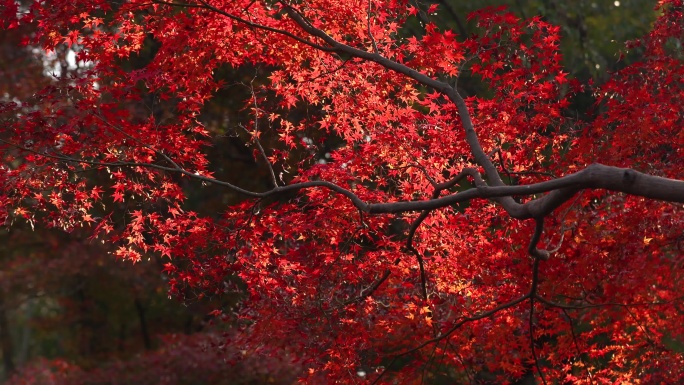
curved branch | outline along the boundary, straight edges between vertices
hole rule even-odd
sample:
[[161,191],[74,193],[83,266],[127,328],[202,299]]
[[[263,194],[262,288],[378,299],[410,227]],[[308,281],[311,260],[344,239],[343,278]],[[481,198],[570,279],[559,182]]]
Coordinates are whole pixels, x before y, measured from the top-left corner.
[[291,17],[302,29],[311,35],[319,38],[329,45],[332,51],[347,54],[351,56],[374,62],[390,70],[403,74],[416,81],[438,91],[446,94],[448,90],[453,89],[448,83],[434,79],[410,67],[387,58],[377,53],[361,50],[337,41],[322,30],[315,27],[310,23],[295,9],[291,6],[280,1],[287,15]]
[[485,186],[478,174],[471,169],[463,169],[475,178],[476,187],[439,198],[419,201],[403,201],[383,203],[367,203],[351,191],[331,182],[325,181],[311,181],[276,187],[264,192],[256,192],[244,189],[228,182],[188,171],[180,167],[168,167],[152,163],[130,162],[101,162],[39,152],[0,138],[2,143],[42,156],[67,162],[109,167],[144,167],[178,173],[200,181],[217,184],[252,198],[264,198],[315,187],[323,187],[349,198],[353,205],[363,212],[374,214],[387,213],[397,213],[438,209],[474,199],[490,199],[515,196],[526,196],[550,192],[546,195],[521,205],[521,212],[511,216],[518,219],[540,218],[546,216],[572,197],[577,192],[586,189],[602,189],[674,203],[684,203],[684,181],[646,174],[630,169],[614,167],[595,163],[580,171],[560,178],[528,185],[504,186]]
[[548,260],[551,254],[546,250],[542,250],[537,248],[536,246],[539,242],[543,231],[544,221],[543,217],[541,217],[536,219],[536,224],[534,233],[529,245],[528,249],[528,253],[537,259]]
[[350,299],[342,303],[342,308],[353,303],[360,302],[373,295],[374,292],[387,280],[391,273],[390,269],[383,271],[383,274],[368,287],[362,290],[360,294],[356,297]]

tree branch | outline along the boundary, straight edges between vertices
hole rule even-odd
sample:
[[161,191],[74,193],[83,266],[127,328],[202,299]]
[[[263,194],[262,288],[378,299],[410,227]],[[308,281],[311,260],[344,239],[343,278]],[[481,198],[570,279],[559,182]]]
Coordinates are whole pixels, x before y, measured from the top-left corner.
[[[476,183],[476,187],[439,198],[419,201],[403,201],[383,203],[367,203],[351,191],[333,183],[325,181],[309,181],[276,187],[264,192],[256,192],[244,189],[228,182],[188,171],[180,167],[168,167],[152,163],[130,162],[104,162],[73,158],[65,155],[55,155],[36,151],[0,138],[2,143],[42,156],[66,162],[107,167],[145,167],[170,172],[175,172],[203,182],[217,184],[252,198],[264,198],[316,187],[322,187],[345,196],[361,211],[373,214],[409,212],[438,209],[474,199],[492,199],[501,197],[526,196],[550,192],[549,194],[520,205],[523,210],[513,218],[522,219],[539,218],[547,215],[573,196],[576,192],[586,189],[602,189],[674,203],[684,203],[684,181],[646,174],[630,169],[614,167],[595,163],[580,171],[560,178],[528,185],[506,186],[485,186],[478,174],[473,174]],[[472,174],[472,169],[465,169]]]
[[541,250],[536,247],[540,240],[543,231],[544,221],[543,217],[541,217],[536,219],[536,224],[534,233],[529,245],[528,249],[528,253],[535,258],[543,260],[548,260],[550,256],[549,252],[546,250]]
[[322,46],[293,34],[287,31],[255,23],[219,9],[202,0],[197,0],[202,4],[182,3],[169,2],[158,0],[153,0],[152,2],[157,4],[181,7],[207,9],[236,21],[244,24],[252,28],[261,29],[283,35],[291,38],[297,41],[319,50],[327,52],[334,51],[331,48]]
[[530,298],[530,293],[500,305],[490,310],[481,312],[471,317],[464,317],[444,333],[434,338],[427,340],[412,348],[400,353],[399,352],[372,383],[372,384],[376,384],[384,375],[387,371],[387,368],[391,367],[396,361],[400,357],[407,355],[420,350],[426,346],[440,341],[446,338],[466,323],[471,322],[492,316],[493,315],[500,311],[514,306]]
[[[533,267],[533,275],[532,286],[530,290],[530,309],[529,320],[530,346],[536,368],[544,385],[548,385],[541,368],[535,346],[534,329],[534,308],[536,295],[538,286],[539,264],[540,258],[536,258]],[[530,246],[531,248],[538,242],[543,226],[543,222],[538,219],[536,231],[533,237],[533,241]]]
[[242,128],[249,134],[256,145],[262,158],[266,164],[268,169],[273,187],[278,187],[278,183],[275,174],[275,172],[266,152],[263,147],[259,138],[260,134],[259,127],[259,109],[256,96],[253,85],[254,78],[248,87],[252,96],[254,108],[254,131],[253,133],[246,129],[246,127],[239,125]]

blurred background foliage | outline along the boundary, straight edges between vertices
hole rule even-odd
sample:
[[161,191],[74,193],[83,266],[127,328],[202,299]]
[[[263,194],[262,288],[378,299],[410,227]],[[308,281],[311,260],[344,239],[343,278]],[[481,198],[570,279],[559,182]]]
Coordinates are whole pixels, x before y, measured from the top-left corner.
[[[80,229],[67,233],[52,229],[34,228],[29,223],[16,223],[0,233],[0,380],[20,372],[11,382],[18,384],[40,383],[50,376],[65,376],[73,384],[83,372],[81,383],[163,383],[168,384],[199,383],[290,383],[294,378],[286,359],[265,361],[231,349],[217,336],[227,332],[229,326],[216,326],[209,314],[213,309],[226,308],[237,301],[239,294],[228,294],[223,298],[192,297],[183,301],[168,298],[165,276],[161,273],[163,261],[156,257],[134,264],[117,260],[109,253],[112,249],[88,238],[87,232]],[[626,52],[624,42],[645,35],[656,17],[653,0],[581,0],[479,1],[441,0],[434,2],[412,2],[423,12],[405,28],[407,34],[421,35],[424,22],[433,22],[462,36],[472,34],[473,23],[467,21],[467,14],[482,7],[506,5],[511,11],[524,18],[540,15],[548,22],[560,26],[563,37],[561,45],[567,72],[581,81],[603,82],[610,73],[639,58],[639,51]],[[254,82],[268,72],[269,68],[220,68],[215,75],[226,84],[206,106],[201,120],[214,135],[214,144],[207,149],[217,177],[252,190],[267,188],[266,168],[255,159],[246,134],[239,125],[248,125],[253,117],[246,105],[251,101]],[[67,48],[47,57],[36,48],[21,45],[22,36],[32,33],[29,25],[0,33],[0,98],[4,100],[25,100],[47,84],[65,81],[69,73],[80,69],[69,64]],[[186,190],[188,208],[204,215],[220,215],[226,205],[238,202],[241,197],[225,189],[188,182]],[[158,47],[148,38],[144,50],[123,65],[139,69],[150,61]],[[172,107],[150,95],[143,109],[173,119]],[[594,104],[589,93],[579,96],[570,114],[584,115]],[[482,92],[464,73],[460,83],[471,95]],[[262,141],[267,148],[275,145],[276,135],[266,129]],[[440,4],[436,15],[424,13],[432,3]],[[323,143],[318,151],[321,159],[332,143]],[[127,208],[121,205],[121,217]]]
[[[467,36],[472,32],[473,23],[467,21],[467,16],[470,12],[487,7],[507,6],[508,10],[523,18],[540,16],[546,21],[560,27],[562,35],[561,46],[565,61],[566,70],[574,77],[582,81],[593,79],[598,82],[605,80],[610,72],[620,69],[633,60],[639,59],[639,52],[624,52],[624,42],[643,36],[648,32],[657,15],[654,9],[655,2],[646,0],[581,0],[569,2],[554,0],[484,0],[473,2],[454,0],[441,0],[430,3],[439,4],[437,15],[423,14],[427,19],[452,30],[460,36]],[[420,9],[427,10],[427,3]]]

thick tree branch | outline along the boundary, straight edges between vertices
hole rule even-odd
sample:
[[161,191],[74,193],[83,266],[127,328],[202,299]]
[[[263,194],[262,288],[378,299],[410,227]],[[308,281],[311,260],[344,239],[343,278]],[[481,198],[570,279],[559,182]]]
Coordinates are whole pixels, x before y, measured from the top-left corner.
[[521,205],[522,210],[514,218],[522,219],[539,218],[546,216],[569,199],[580,190],[589,189],[602,189],[674,203],[684,203],[684,181],[646,174],[630,169],[614,167],[595,163],[580,171],[560,178],[528,185],[506,186],[485,186],[478,175],[474,174],[476,187],[439,198],[419,201],[403,201],[384,203],[367,203],[351,191],[331,182],[323,181],[311,181],[276,187],[264,192],[255,192],[241,188],[231,183],[189,171],[179,166],[171,167],[151,163],[131,162],[104,162],[73,158],[62,154],[50,154],[36,151],[0,138],[1,142],[34,154],[70,163],[83,164],[107,167],[143,167],[181,174],[197,180],[225,187],[249,197],[264,198],[293,192],[309,188],[322,187],[346,196],[360,211],[375,214],[408,212],[438,209],[474,199],[492,199],[501,197],[526,196],[545,193],[550,193]]
[[428,210],[448,206],[476,198],[484,198],[489,199],[501,197],[526,196],[550,192],[549,194],[520,205],[521,209],[515,212],[514,218],[523,219],[537,218],[546,216],[573,196],[577,192],[584,189],[603,189],[658,200],[671,202],[684,203],[684,181],[649,175],[634,170],[603,165],[597,163],[589,166],[583,170],[560,178],[528,185],[508,186],[480,186],[461,192],[432,200],[372,204],[367,206],[370,213],[397,213],[409,211]]
[[544,221],[543,217],[541,217],[536,219],[536,223],[535,230],[529,245],[528,249],[528,253],[536,259],[547,260],[549,259],[550,255],[548,251],[539,249],[536,247],[540,240],[543,231]]

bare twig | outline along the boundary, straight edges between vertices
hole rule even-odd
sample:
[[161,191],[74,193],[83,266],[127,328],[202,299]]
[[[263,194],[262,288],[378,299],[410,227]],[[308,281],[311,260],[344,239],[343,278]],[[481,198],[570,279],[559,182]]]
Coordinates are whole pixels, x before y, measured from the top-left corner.
[[[561,310],[567,319],[570,329],[573,340],[574,345],[577,353],[579,361],[583,361],[582,355],[577,336],[574,329],[574,324],[572,319],[569,315],[566,308]],[[589,379],[593,381],[593,375],[589,365],[584,365],[585,369],[586,368]]]
[[[348,300],[342,303],[342,308],[350,304],[360,302],[371,296],[388,278],[391,274],[391,271],[388,269],[383,272],[381,276],[376,280],[368,287],[362,290],[358,296]],[[397,264],[401,259],[397,259],[394,264]]]
[[268,169],[273,187],[278,187],[278,184],[273,167],[263,147],[259,138],[260,134],[259,127],[259,109],[256,95],[254,89],[253,84],[254,78],[249,86],[250,92],[252,96],[254,108],[254,132],[249,132],[245,127],[240,125],[245,131],[252,136],[252,140],[255,144],[257,146],[258,150]]
[[378,54],[379,52],[376,42],[371,30],[371,15],[372,5],[371,0],[368,0],[367,22],[367,31],[371,41],[375,53]]
[[98,113],[92,115],[112,129],[118,132],[126,137],[131,140],[138,143],[140,146],[154,152],[156,154],[161,157],[168,162],[175,168],[181,169],[179,168],[181,167],[168,156],[161,151],[154,148],[144,143],[138,138],[136,138],[127,133],[110,122]]
[[[537,370],[542,381],[544,385],[547,385],[547,383],[539,362],[539,358],[537,354],[535,346],[534,329],[534,297],[530,297],[530,302],[529,328],[530,342],[530,347],[535,364]],[[538,269],[538,264],[534,266]]]
[[667,301],[640,302],[628,303],[607,302],[605,303],[592,303],[588,302],[583,304],[571,305],[559,303],[546,299],[539,295],[535,295],[536,300],[550,307],[569,310],[578,310],[603,307],[623,307],[627,308],[631,307],[650,306],[656,306],[669,305],[684,300],[684,296],[677,297]]

